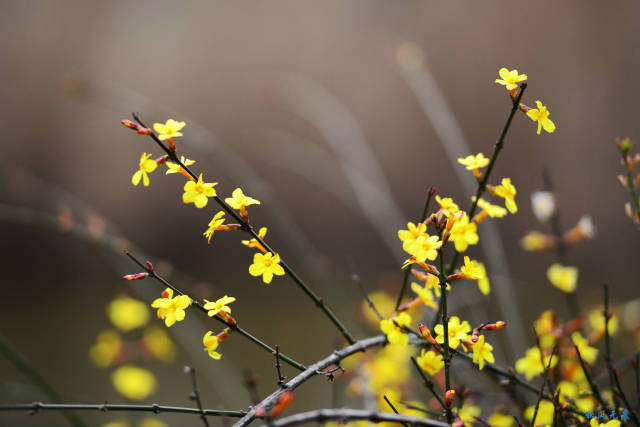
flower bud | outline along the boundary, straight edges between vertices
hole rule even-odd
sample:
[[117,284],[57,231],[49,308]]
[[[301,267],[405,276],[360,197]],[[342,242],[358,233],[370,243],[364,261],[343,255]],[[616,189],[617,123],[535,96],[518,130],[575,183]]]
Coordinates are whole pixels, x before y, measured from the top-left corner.
[[145,272],[140,272],[142,273],[130,274],[123,276],[123,279],[130,281],[147,279],[146,278],[149,276],[149,273]]
[[421,324],[419,324],[419,328],[420,332],[425,339],[435,348],[441,352],[442,348],[440,344],[434,339],[429,330],[425,325]]
[[147,135],[151,134],[151,130],[150,128],[142,127],[138,127],[137,132],[140,135]]
[[147,268],[151,271],[155,270],[154,269],[154,268],[153,264],[149,261],[147,259],[146,264]]
[[488,331],[499,330],[504,328],[505,326],[506,328],[506,322],[504,321],[497,321],[497,322],[490,324],[485,325],[483,328],[484,329]]
[[618,139],[615,141],[620,151],[623,155],[627,155],[631,149],[633,145],[633,144],[630,139],[631,138],[625,138],[622,142]]
[[455,390],[447,390],[445,393],[445,404],[447,407],[451,407],[455,394]]
[[121,120],[121,122],[124,126],[137,131],[139,128],[138,124],[129,120]]

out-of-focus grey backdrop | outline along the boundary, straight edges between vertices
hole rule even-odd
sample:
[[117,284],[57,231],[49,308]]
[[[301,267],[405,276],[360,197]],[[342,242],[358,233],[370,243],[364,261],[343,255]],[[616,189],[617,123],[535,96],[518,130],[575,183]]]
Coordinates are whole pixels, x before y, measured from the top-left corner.
[[[246,273],[253,253],[239,244],[239,233],[217,233],[209,246],[201,235],[216,208],[199,209],[181,204],[182,179],[155,171],[148,189],[130,185],[141,151],[160,153],[150,142],[118,124],[135,110],[149,123],[171,117],[188,122],[178,147],[225,197],[238,186],[264,203],[250,209],[252,224],[269,226],[268,239],[360,337],[371,333],[358,324],[361,297],[350,276],[357,272],[368,289],[384,288],[396,294],[401,278],[401,247],[395,232],[420,215],[429,186],[467,206],[474,179],[452,162],[458,152],[490,152],[511,107],[505,90],[494,83],[499,67],[516,68],[530,77],[523,102],[533,105],[538,98],[549,107],[557,132],[536,136],[534,123],[520,113],[516,116],[493,177],[511,177],[518,190],[519,214],[498,221],[498,257],[508,265],[508,274],[495,279],[507,283],[523,325],[520,344],[532,346],[528,324],[546,307],[565,315],[564,301],[544,276],[555,255],[523,252],[517,242],[527,229],[549,230],[534,218],[529,203],[530,192],[541,189],[543,168],[552,174],[564,229],[573,226],[583,214],[591,214],[598,236],[571,249],[568,261],[580,268],[578,299],[586,308],[598,302],[603,281],[611,284],[615,302],[638,298],[638,231],[622,212],[628,195],[615,178],[621,170],[614,137],[640,138],[637,101],[640,55],[636,28],[640,6],[634,2],[387,2],[381,1],[127,2],[0,2],[1,167],[0,203],[53,214],[69,208],[76,223],[105,221],[105,232],[123,236],[194,294],[211,299],[227,293],[238,298],[232,309],[242,325],[306,364],[328,354],[339,340],[328,322],[286,277],[267,286]],[[118,277],[137,270],[122,256],[81,238],[20,223],[6,210],[0,229],[2,288],[1,333],[71,401],[122,401],[110,385],[107,372],[93,366],[86,355],[98,332],[108,326],[104,306],[114,295],[124,293],[150,301],[162,289],[151,281],[128,283]],[[194,363],[199,369],[206,406],[238,409],[250,403],[239,382],[248,368],[263,378],[259,391],[263,396],[274,388],[272,359],[235,336],[224,343],[224,363],[209,360],[198,345],[208,321],[192,310],[190,319],[170,329],[173,335],[192,335],[195,348],[183,348],[176,363],[151,365],[161,385],[150,401],[188,406],[189,380],[182,373],[182,363]],[[3,402],[31,401],[42,398],[5,359],[0,360]],[[495,295],[484,299],[473,285],[461,285],[458,308],[462,314],[476,304],[490,320],[501,314]],[[299,392],[296,409],[331,405],[331,386],[318,379]],[[41,414],[27,420],[22,414],[0,414],[0,419],[44,425],[65,422],[58,414]],[[110,419],[100,414],[83,414],[97,424]],[[470,253],[483,260],[486,254],[475,246]],[[167,422],[185,423],[168,415]]]

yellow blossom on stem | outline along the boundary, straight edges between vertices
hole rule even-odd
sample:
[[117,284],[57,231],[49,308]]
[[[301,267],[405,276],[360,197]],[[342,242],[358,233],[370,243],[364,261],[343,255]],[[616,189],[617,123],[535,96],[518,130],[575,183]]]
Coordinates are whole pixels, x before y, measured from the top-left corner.
[[547,277],[551,284],[560,290],[565,293],[570,293],[574,292],[577,286],[578,272],[578,267],[564,266],[554,262],[547,271]]
[[139,170],[135,172],[132,177],[131,181],[134,186],[138,185],[141,179],[143,180],[143,186],[149,186],[149,178],[147,174],[153,172],[157,167],[157,161],[150,159],[152,154],[148,154],[145,152],[143,152],[140,158],[139,165]]
[[455,247],[458,252],[465,252],[469,245],[474,245],[478,243],[479,239],[477,232],[477,226],[475,222],[470,222],[468,216],[465,215],[462,219],[456,221],[451,230],[450,239],[454,241]]
[[[263,246],[263,245],[259,243],[257,239],[253,238],[249,240],[242,240],[241,243],[246,246],[251,248],[253,247],[258,248],[261,252],[266,253],[267,251]],[[259,238],[264,240],[264,238],[266,235],[267,231],[267,227],[261,227],[259,230],[258,234]]]
[[523,74],[519,75],[517,69],[515,69],[510,71],[506,68],[502,67],[499,72],[500,79],[496,79],[495,82],[504,86],[510,91],[516,89],[518,85],[518,83],[527,80],[527,75]]
[[268,284],[272,281],[273,275],[280,276],[286,274],[283,268],[280,264],[280,258],[278,254],[273,255],[273,254],[269,252],[264,254],[258,253],[254,254],[253,263],[249,268],[249,273],[255,277],[262,276],[264,283]]
[[221,354],[215,351],[219,344],[220,340],[218,336],[214,335],[213,331],[208,331],[203,338],[204,349],[213,359],[219,360],[222,356]]
[[442,245],[442,241],[436,236],[429,236],[428,234],[418,237],[413,245],[408,252],[411,255],[415,256],[417,261],[421,262],[425,262],[427,259],[431,261],[436,259],[438,255],[438,250]]
[[470,155],[464,158],[458,158],[457,161],[466,167],[466,170],[472,170],[481,168],[486,167],[489,163],[489,159],[485,157],[483,153],[479,153],[476,155]]
[[[452,316],[448,323],[449,347],[453,349],[456,349],[462,340],[468,340],[469,338],[468,334],[472,330],[469,324],[466,320],[460,323],[460,319],[456,316]],[[442,345],[444,342],[444,328],[442,324],[438,324],[434,327],[434,331],[437,335],[435,340]]]
[[516,189],[512,184],[510,178],[503,178],[501,181],[501,185],[494,187],[494,194],[505,199],[505,206],[512,214],[516,213],[518,209],[515,201]]
[[443,356],[433,351],[427,351],[422,348],[421,355],[415,359],[420,367],[420,368],[432,376],[436,374],[441,370],[444,365]]
[[447,198],[449,197],[442,198],[438,195],[436,195],[436,201],[439,205],[442,210],[446,210],[452,213],[455,213],[459,211],[459,209],[458,205],[454,202],[452,198]]
[[[517,372],[524,374],[528,382],[534,377],[543,373],[549,361],[549,355],[545,355],[543,359],[541,357],[539,348],[536,346],[527,350],[525,356],[517,361],[515,367]],[[553,355],[550,367],[553,368],[557,363],[557,356]]]
[[[588,316],[589,324],[593,328],[594,332],[600,335],[605,335],[605,320],[602,308],[601,310],[596,309],[589,312]],[[611,336],[613,336],[617,333],[619,326],[619,319],[617,315],[612,315],[609,313],[611,317],[609,318],[608,325],[608,331]]]
[[418,284],[412,281],[411,286],[412,291],[418,296],[419,301],[423,304],[432,308],[437,309],[439,305],[434,301],[434,297],[432,291],[426,287],[422,287]]
[[201,173],[197,181],[198,182],[190,181],[186,182],[184,186],[183,201],[185,204],[194,203],[197,208],[202,208],[206,206],[208,202],[208,197],[216,197],[216,191],[213,187],[218,183],[205,183],[202,179],[202,175]]
[[151,306],[158,309],[157,314],[158,318],[164,319],[167,327],[171,326],[177,321],[182,321],[185,317],[185,309],[191,305],[192,301],[187,295],[179,295],[173,298],[173,290],[167,287],[162,294],[162,298],[158,298],[152,302]]
[[481,414],[481,408],[475,405],[470,404],[466,402],[458,412],[458,416],[465,424],[470,426],[475,424],[477,422],[476,417]]
[[221,312],[231,313],[231,309],[227,305],[237,300],[236,298],[225,295],[225,296],[213,302],[209,301],[205,299],[205,303],[203,307],[206,310],[208,310],[208,316],[212,317]]
[[410,315],[405,312],[403,312],[389,319],[384,319],[380,321],[380,328],[382,332],[386,334],[388,342],[392,344],[408,345],[409,341],[409,336],[402,331],[401,327],[410,325],[411,321]]
[[209,222],[207,230],[203,234],[207,239],[209,244],[215,231],[217,231],[222,224],[223,224],[225,220],[224,215],[225,217],[225,211],[220,211],[215,214],[211,221]]
[[484,268],[480,262],[470,259],[467,255],[464,258],[464,265],[460,266],[460,270],[463,274],[465,278],[473,280],[480,280],[486,277],[486,272]]
[[473,363],[477,363],[480,370],[482,370],[486,361],[490,363],[496,362],[492,353],[493,347],[489,344],[485,342],[485,335],[480,335],[477,341],[473,345]]
[[555,130],[555,125],[548,117],[550,113],[547,109],[541,102],[537,100],[536,104],[538,108],[536,109],[532,108],[527,110],[526,114],[530,118],[535,122],[538,122],[537,133],[539,135],[543,127],[545,131],[552,134]]
[[[186,177],[187,179],[191,180],[193,179],[188,173],[180,164],[167,161],[166,163],[167,167],[166,174],[180,173]],[[182,155],[180,160],[183,165],[188,166],[192,165],[196,163],[194,160],[188,159],[183,156]]]
[[409,252],[415,246],[416,242],[419,237],[424,236],[428,237],[428,234],[426,233],[427,225],[421,222],[416,224],[410,221],[407,225],[407,230],[398,230],[398,236],[403,244],[403,250]]
[[260,201],[252,198],[245,195],[240,188],[236,188],[233,192],[231,198],[226,198],[225,202],[234,209],[239,210],[245,209],[247,206],[255,204],[260,204]]
[[183,136],[183,135],[180,131],[187,124],[184,122],[179,122],[173,119],[169,119],[164,123],[166,124],[156,123],[153,124],[153,128],[158,135],[159,140],[163,141],[171,138]]
[[578,348],[581,357],[587,364],[593,365],[596,360],[598,356],[599,350],[596,348],[590,346],[588,340],[582,336],[580,332],[577,331],[572,333],[571,338],[573,342]]
[[[477,215],[481,215],[485,212],[487,213],[483,216],[488,216],[492,218],[501,218],[507,215],[507,210],[500,206],[492,204],[488,202],[481,198],[480,198],[477,205],[483,210],[483,213]],[[476,220],[476,217],[472,220],[477,223],[482,219]],[[472,199],[475,200],[475,195]]]
[[[541,400],[539,406],[536,416],[535,424],[536,426],[541,425],[543,426],[552,424],[554,420],[554,404],[547,400]],[[530,421],[532,420],[535,410],[535,406],[531,406],[526,409],[524,414],[526,419]]]

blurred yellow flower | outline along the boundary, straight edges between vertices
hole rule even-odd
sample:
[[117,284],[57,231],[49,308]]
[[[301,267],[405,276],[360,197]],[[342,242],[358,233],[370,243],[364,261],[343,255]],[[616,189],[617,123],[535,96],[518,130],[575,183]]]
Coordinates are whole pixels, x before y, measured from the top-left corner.
[[185,317],[185,309],[191,305],[192,301],[187,295],[179,295],[173,298],[173,290],[167,287],[162,294],[162,298],[158,298],[152,302],[151,306],[158,309],[157,314],[158,318],[164,319],[167,327],[171,326],[177,321],[182,321]]
[[219,340],[218,336],[214,335],[213,331],[208,331],[203,338],[204,350],[207,351],[211,358],[218,360],[223,356],[221,354],[215,351],[219,344]]
[[[538,346],[527,349],[525,357],[517,360],[515,367],[517,372],[524,374],[527,380],[528,381],[537,376],[543,373],[549,361],[549,355],[545,355],[543,360],[541,356]],[[554,355],[550,365],[552,369],[557,363],[557,356]]]
[[496,195],[505,199],[505,206],[510,213],[514,214],[518,211],[517,205],[515,201],[515,196],[517,192],[515,186],[512,185],[510,178],[503,178],[501,181],[501,185],[494,187],[495,196]]
[[153,172],[157,167],[157,161],[150,159],[152,154],[148,154],[145,152],[143,152],[140,158],[139,165],[139,170],[134,173],[132,177],[131,181],[134,186],[138,185],[141,179],[143,180],[143,185],[148,187],[150,182],[147,174]]
[[118,420],[114,420],[101,425],[100,427],[131,427],[129,420],[124,419],[120,419]]
[[201,173],[197,182],[191,180],[185,183],[184,187],[183,200],[184,204],[194,203],[197,208],[202,208],[206,206],[208,202],[208,198],[217,196],[216,191],[213,187],[218,183],[204,183],[202,177]]
[[[605,321],[603,311],[602,309],[596,309],[589,312],[588,317],[589,323],[592,328],[596,332],[604,335],[605,331]],[[619,319],[617,315],[612,315],[608,322],[608,331],[611,336],[616,335],[619,327]]]
[[480,335],[477,341],[473,345],[473,362],[478,364],[480,370],[482,370],[486,361],[490,363],[496,362],[492,353],[493,347],[489,344],[485,342],[485,335]]
[[231,198],[226,198],[225,202],[234,209],[238,210],[245,209],[247,206],[255,204],[260,204],[260,201],[247,196],[243,194],[243,192],[240,188],[236,188],[233,192]]
[[155,418],[146,417],[139,421],[139,422],[136,427],[169,427],[169,425],[164,422],[160,420]]
[[124,332],[127,332],[145,325],[149,320],[150,316],[150,312],[146,304],[138,300],[125,296],[118,296],[107,305],[107,313],[110,320],[117,328]]
[[564,266],[555,262],[547,269],[547,278],[551,284],[563,292],[568,293],[574,292],[577,286],[578,272],[578,267]]
[[[375,291],[368,294],[369,298],[383,317],[388,317],[392,315],[395,309],[395,301],[388,293],[381,291]],[[367,301],[362,301],[361,306],[361,310],[368,324],[377,327],[380,320],[376,313],[372,310]]]
[[144,331],[143,336],[143,343],[147,351],[155,358],[162,361],[167,362],[174,360],[176,354],[176,350],[175,346],[164,329],[156,327],[152,327]]
[[599,420],[595,417],[590,420],[590,427],[618,427],[621,425],[621,421],[616,419],[607,421],[608,422],[600,423]]
[[478,243],[479,239],[477,232],[477,226],[475,222],[470,222],[468,216],[465,215],[464,217],[456,222],[451,229],[450,238],[454,241],[455,247],[458,252],[465,252],[469,245],[474,245]]
[[164,123],[166,124],[156,123],[153,124],[153,128],[158,135],[158,138],[162,141],[171,138],[183,136],[183,135],[180,131],[187,124],[184,122],[179,122],[173,119],[169,119]]
[[599,350],[596,348],[590,346],[587,339],[582,336],[580,332],[576,331],[571,334],[571,338],[573,342],[577,347],[583,360],[587,363],[591,365],[595,362],[598,356]]
[[464,158],[458,158],[457,161],[466,167],[466,170],[471,170],[486,167],[489,163],[489,159],[485,157],[483,153],[479,153],[476,155],[470,155]]
[[545,250],[553,248],[554,244],[553,237],[538,231],[530,231],[522,238],[520,242],[521,246],[524,250],[531,251],[536,251]]
[[382,332],[386,334],[388,342],[392,344],[408,345],[409,341],[409,336],[403,332],[401,328],[404,326],[409,326],[411,322],[411,316],[405,312],[403,312],[389,319],[380,320],[380,328]]
[[444,365],[442,355],[438,354],[433,351],[427,351],[422,348],[421,355],[415,359],[420,367],[420,368],[432,376],[436,374],[441,370]]
[[426,287],[422,287],[418,284],[412,281],[411,286],[412,291],[416,294],[421,302],[425,305],[430,307],[434,309],[438,309],[438,304],[435,302],[433,294],[431,290]]
[[465,426],[471,426],[475,425],[476,421],[476,417],[481,414],[481,408],[477,406],[465,402],[463,406],[459,409],[458,413],[458,417],[463,421]]
[[[541,400],[540,402],[538,411],[536,416],[535,425],[549,425],[553,424],[554,412],[554,404],[547,400]],[[524,414],[526,419],[530,421],[532,420],[535,410],[535,406],[531,406],[526,409]]]
[[105,368],[111,365],[115,361],[122,348],[122,342],[117,332],[109,330],[106,330],[99,333],[95,344],[89,349],[89,355],[94,364],[101,368]]
[[541,132],[541,128],[544,128],[545,131],[552,134],[555,130],[555,125],[548,117],[550,113],[546,107],[539,101],[537,99],[536,104],[538,108],[536,109],[530,109],[526,112],[527,116],[533,120],[534,122],[538,122],[537,132],[538,136]]
[[213,302],[204,299],[205,303],[203,308],[208,311],[208,316],[212,317],[219,313],[223,311],[227,313],[231,313],[231,309],[227,305],[237,300],[236,298],[225,295],[225,296]]
[[[457,348],[461,341],[469,339],[468,333],[471,331],[471,327],[467,321],[460,322],[459,316],[452,316],[449,320],[448,325],[449,347],[455,349]],[[439,344],[444,344],[444,328],[442,324],[438,324],[434,327],[434,331],[437,335],[436,340]]]
[[203,234],[207,239],[208,243],[209,243],[215,231],[217,231],[219,226],[223,224],[225,220],[224,216],[226,212],[220,211],[215,214],[211,221],[209,222],[207,230]]
[[110,377],[115,388],[119,393],[128,398],[134,400],[142,400],[146,398],[156,390],[156,378],[150,371],[133,365],[125,365],[117,368]]
[[500,79],[496,79],[495,82],[504,86],[510,91],[517,88],[519,82],[527,80],[527,75],[523,74],[519,75],[517,69],[515,69],[510,71],[506,68],[502,67],[499,72]]
[[280,258],[278,254],[267,253],[265,254],[257,253],[254,254],[253,263],[249,268],[249,272],[252,276],[257,277],[262,275],[263,282],[267,284],[271,282],[274,275],[279,276],[286,274],[283,268],[280,264]]
[[504,414],[499,412],[494,412],[488,419],[489,424],[495,427],[510,427],[514,424],[515,420],[514,420],[513,416]]

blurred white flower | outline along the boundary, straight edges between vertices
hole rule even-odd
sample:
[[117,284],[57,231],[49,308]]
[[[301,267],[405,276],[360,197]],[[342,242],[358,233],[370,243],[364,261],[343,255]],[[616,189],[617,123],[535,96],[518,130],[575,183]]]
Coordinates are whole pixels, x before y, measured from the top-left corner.
[[593,238],[596,232],[595,227],[589,215],[585,215],[581,217],[576,227],[588,238]]
[[546,191],[539,191],[531,193],[531,198],[532,208],[535,215],[541,222],[545,222],[554,214],[555,210],[555,199],[554,195],[550,192]]

